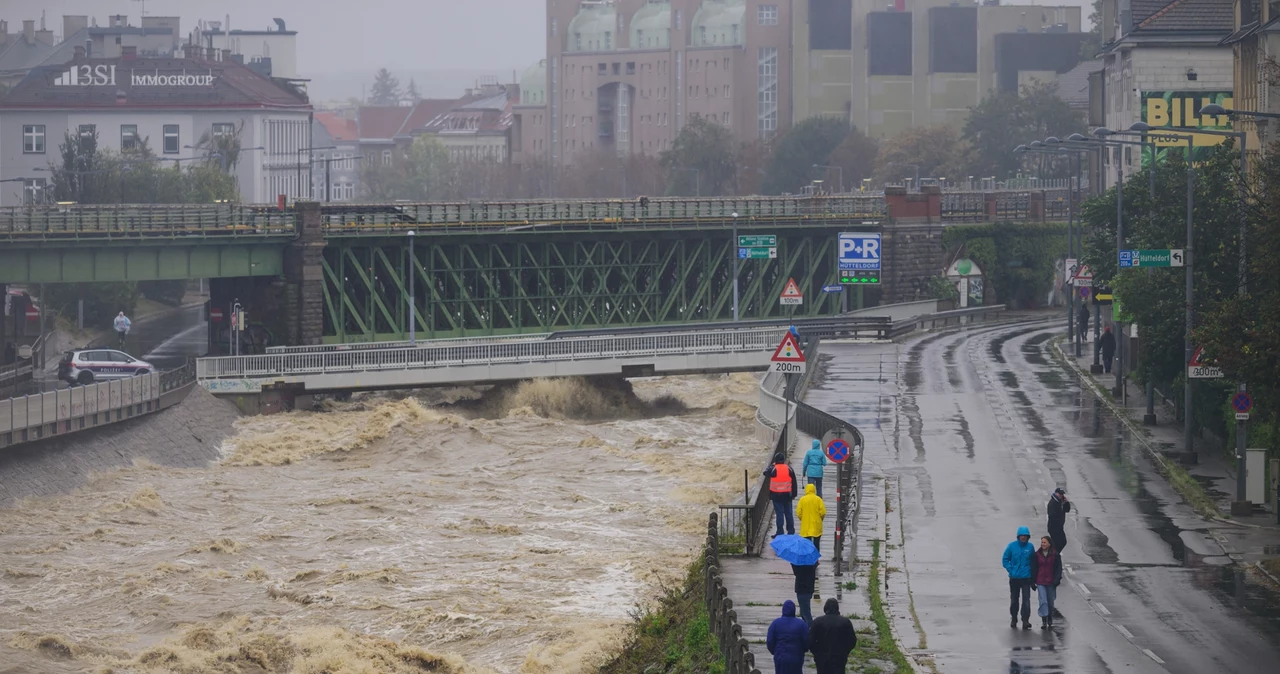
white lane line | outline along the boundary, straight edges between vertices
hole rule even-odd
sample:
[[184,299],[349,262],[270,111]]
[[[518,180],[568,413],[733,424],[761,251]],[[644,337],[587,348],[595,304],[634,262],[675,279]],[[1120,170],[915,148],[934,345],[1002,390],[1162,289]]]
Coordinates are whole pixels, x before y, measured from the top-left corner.
[[1082,583],[1077,582],[1076,584],[1080,592],[1087,596],[1091,594],[1090,590]]
[[1111,612],[1103,604],[1099,602],[1095,602],[1094,605],[1098,611],[1100,613],[1104,615],[1111,615]]
[[1123,635],[1128,639],[1132,640],[1134,637],[1134,635],[1122,625],[1114,622],[1113,626]]
[[1075,573],[1074,568],[1070,565],[1066,565],[1066,568],[1069,575],[1075,575]]
[[1146,655],[1159,664],[1165,664],[1165,662],[1149,649],[1143,649],[1143,651]]

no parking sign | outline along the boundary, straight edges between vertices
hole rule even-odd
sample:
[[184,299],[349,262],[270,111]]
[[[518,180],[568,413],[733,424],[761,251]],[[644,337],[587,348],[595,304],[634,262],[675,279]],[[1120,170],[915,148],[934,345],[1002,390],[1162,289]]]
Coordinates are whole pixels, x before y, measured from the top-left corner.
[[824,452],[828,459],[837,464],[845,462],[852,454],[854,439],[853,435],[844,429],[837,429],[827,433],[823,439]]

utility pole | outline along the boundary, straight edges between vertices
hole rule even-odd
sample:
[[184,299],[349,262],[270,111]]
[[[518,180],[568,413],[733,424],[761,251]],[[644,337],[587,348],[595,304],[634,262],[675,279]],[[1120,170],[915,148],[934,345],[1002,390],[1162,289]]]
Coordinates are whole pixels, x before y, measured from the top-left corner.
[[[1184,367],[1188,367],[1193,355],[1192,335],[1193,325],[1194,278],[1193,273],[1194,256],[1193,221],[1195,175],[1193,159],[1193,146],[1194,136],[1186,135],[1187,179],[1186,241],[1185,258],[1185,304]],[[1192,382],[1188,371],[1184,376],[1184,451],[1190,454],[1194,452],[1192,437],[1193,416],[1192,412],[1193,398]]]

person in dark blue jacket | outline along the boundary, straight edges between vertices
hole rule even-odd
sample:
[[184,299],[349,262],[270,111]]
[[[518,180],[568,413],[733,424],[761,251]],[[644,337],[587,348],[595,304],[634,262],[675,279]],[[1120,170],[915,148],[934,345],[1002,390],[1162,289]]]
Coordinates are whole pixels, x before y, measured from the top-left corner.
[[774,620],[769,627],[766,641],[767,649],[773,656],[775,667],[775,674],[802,674],[806,653],[809,648],[809,626],[801,619],[796,617],[796,604],[789,599],[783,603],[782,616]]
[[1030,614],[1030,595],[1033,582],[1031,570],[1031,557],[1035,550],[1034,546],[1029,543],[1030,533],[1028,526],[1020,526],[1017,532],[1017,539],[1007,545],[1003,554],[1002,563],[1009,576],[1011,627],[1016,628],[1020,603],[1023,629],[1028,630],[1032,628],[1029,618]]

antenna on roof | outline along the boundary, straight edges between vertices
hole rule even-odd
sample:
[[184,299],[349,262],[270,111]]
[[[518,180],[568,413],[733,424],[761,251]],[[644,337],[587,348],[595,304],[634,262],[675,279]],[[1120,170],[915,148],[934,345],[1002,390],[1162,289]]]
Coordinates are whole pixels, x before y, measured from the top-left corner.
[[145,18],[146,14],[145,5],[146,0],[131,0],[140,4],[140,16]]

